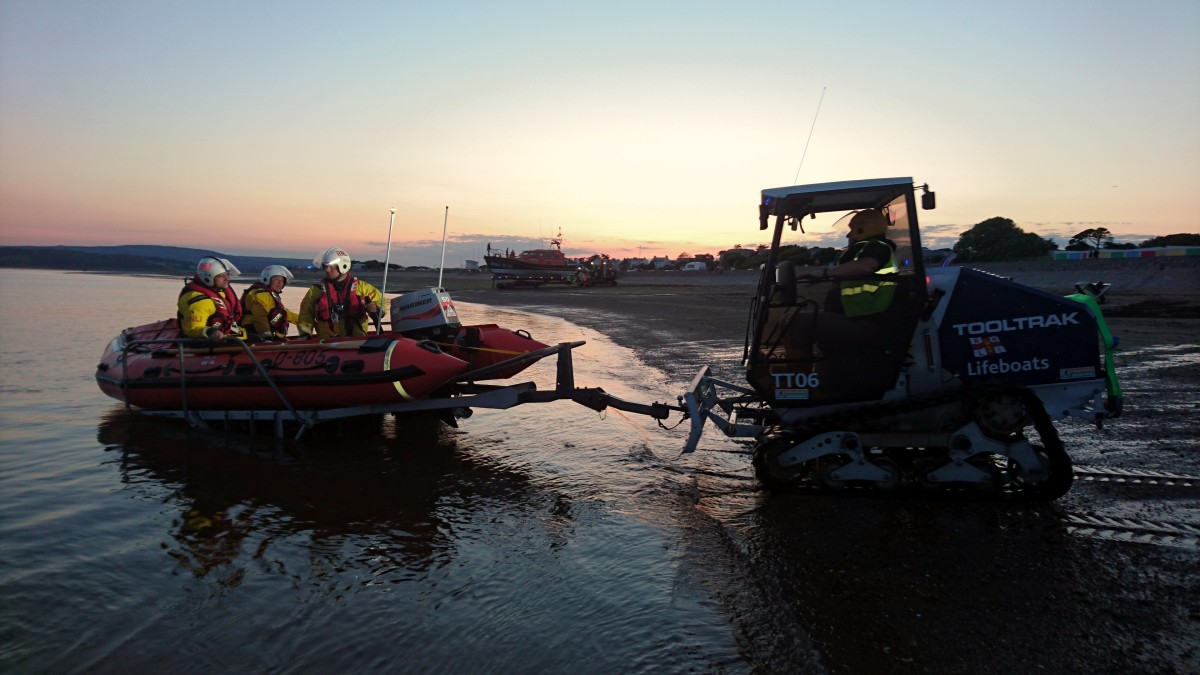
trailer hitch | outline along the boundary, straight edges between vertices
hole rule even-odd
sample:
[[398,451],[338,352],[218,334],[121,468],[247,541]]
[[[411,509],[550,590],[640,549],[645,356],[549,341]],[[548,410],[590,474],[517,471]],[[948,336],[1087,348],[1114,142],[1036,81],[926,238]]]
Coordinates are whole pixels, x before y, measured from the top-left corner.
[[575,388],[571,395],[571,400],[599,412],[604,410],[608,407],[638,414],[646,415],[659,420],[666,420],[673,411],[687,412],[685,407],[656,402],[651,404],[642,404],[629,401],[610,395],[600,388]]
[[[555,389],[547,391],[530,390],[521,392],[518,396],[519,403],[547,402],[568,399],[600,413],[609,407],[620,410],[649,416],[658,420],[667,419],[673,411],[687,412],[687,408],[663,403],[642,404],[625,400],[607,393],[600,387],[574,387],[574,379],[572,350],[585,343],[581,341],[564,343],[543,349],[518,358],[530,358],[535,360],[551,354],[557,354]],[[507,361],[492,367],[500,367],[510,362]]]

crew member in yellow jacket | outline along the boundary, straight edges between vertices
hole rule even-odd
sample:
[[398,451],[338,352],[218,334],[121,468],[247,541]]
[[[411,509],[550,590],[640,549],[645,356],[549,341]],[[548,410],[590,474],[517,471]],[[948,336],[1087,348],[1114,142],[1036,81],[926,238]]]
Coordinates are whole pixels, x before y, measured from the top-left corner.
[[239,322],[242,316],[242,307],[237,296],[229,285],[229,278],[241,273],[228,259],[205,257],[198,262],[195,276],[186,283],[179,296],[177,317],[181,334],[187,338],[219,340],[226,336],[242,337],[242,331]]
[[285,267],[280,265],[270,265],[263,269],[259,280],[244,291],[241,299],[244,313],[240,323],[251,335],[270,340],[282,340],[287,338],[289,327],[297,322],[298,315],[285,307],[280,294],[294,275]]
[[319,338],[367,335],[369,320],[382,316],[382,294],[377,288],[349,274],[351,263],[349,255],[341,248],[331,247],[313,259],[313,265],[324,270],[324,278],[312,286],[302,301],[297,324],[302,333],[315,332]]

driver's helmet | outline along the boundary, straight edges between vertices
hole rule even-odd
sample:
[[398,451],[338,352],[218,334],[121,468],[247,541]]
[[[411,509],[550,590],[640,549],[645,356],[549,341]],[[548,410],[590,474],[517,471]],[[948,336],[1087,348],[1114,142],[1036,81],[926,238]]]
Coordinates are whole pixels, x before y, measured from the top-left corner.
[[279,265],[270,265],[263,269],[260,276],[260,280],[263,285],[269,285],[273,277],[278,276],[284,277],[285,281],[285,285],[294,278],[291,272],[285,266]]
[[228,260],[223,258],[205,257],[198,262],[196,270],[196,277],[203,283],[208,286],[214,286],[215,278],[221,274],[226,274],[231,277],[239,275],[240,271]]
[[880,237],[885,235],[889,224],[887,219],[880,211],[870,210],[864,210],[854,214],[848,225],[850,230],[849,239],[856,243],[872,237]]
[[341,275],[347,273],[351,267],[351,259],[344,249],[337,247],[332,247],[319,254],[313,261],[314,267],[323,268],[328,265],[335,265]]

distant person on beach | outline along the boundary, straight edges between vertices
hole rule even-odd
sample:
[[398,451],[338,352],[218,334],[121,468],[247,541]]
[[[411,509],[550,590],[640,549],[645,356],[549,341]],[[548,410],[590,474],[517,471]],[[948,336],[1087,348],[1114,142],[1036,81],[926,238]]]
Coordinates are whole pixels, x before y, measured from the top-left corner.
[[239,323],[243,313],[241,302],[229,284],[229,278],[241,273],[227,258],[204,257],[198,262],[195,276],[185,284],[179,295],[177,317],[182,336],[187,338],[219,340],[227,336],[241,337],[243,333]]
[[382,294],[377,288],[349,274],[352,263],[348,254],[341,248],[331,247],[313,259],[313,266],[323,269],[325,278],[312,285],[302,302],[297,323],[300,331],[307,334],[314,332],[321,338],[367,335],[369,319],[382,318]]
[[259,280],[244,291],[241,300],[244,309],[244,313],[240,323],[251,335],[270,340],[285,340],[290,326],[297,322],[298,315],[285,307],[280,294],[294,275],[285,267],[280,265],[269,265],[262,270]]

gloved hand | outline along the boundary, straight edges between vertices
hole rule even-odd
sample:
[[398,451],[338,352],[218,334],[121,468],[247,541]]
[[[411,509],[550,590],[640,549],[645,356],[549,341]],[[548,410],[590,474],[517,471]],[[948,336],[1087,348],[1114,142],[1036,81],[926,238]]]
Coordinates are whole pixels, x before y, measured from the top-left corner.
[[812,282],[829,279],[828,267],[802,267],[797,270],[796,280]]

